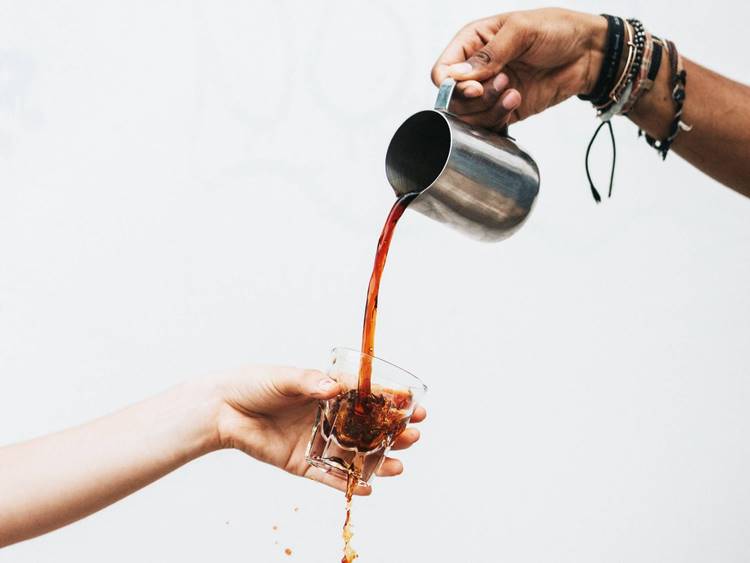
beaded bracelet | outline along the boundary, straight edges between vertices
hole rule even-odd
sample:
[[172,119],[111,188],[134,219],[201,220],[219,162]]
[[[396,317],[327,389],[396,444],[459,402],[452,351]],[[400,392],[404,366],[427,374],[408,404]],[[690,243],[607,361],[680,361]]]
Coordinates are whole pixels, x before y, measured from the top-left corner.
[[628,19],[628,21],[633,27],[635,36],[634,39],[636,46],[635,60],[631,69],[630,78],[631,82],[634,82],[640,71],[641,65],[643,59],[646,36],[644,28],[641,22],[636,19]]

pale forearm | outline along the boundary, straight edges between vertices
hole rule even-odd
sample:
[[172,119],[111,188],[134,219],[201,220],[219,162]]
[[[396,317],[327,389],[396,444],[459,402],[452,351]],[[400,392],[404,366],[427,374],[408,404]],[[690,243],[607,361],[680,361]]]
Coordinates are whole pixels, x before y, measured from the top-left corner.
[[0,448],[0,547],[44,533],[84,517],[124,497],[218,446],[212,422],[217,402],[209,386],[191,382],[123,410],[79,427],[19,444]]
[[[680,132],[671,149],[701,170],[724,184],[745,195],[750,196],[750,87],[737,83],[683,58],[687,75],[686,96],[683,121],[691,126],[693,130]],[[657,139],[663,139],[668,135],[675,109],[671,96],[669,64],[662,64],[653,89],[640,99],[629,116],[639,127]]]

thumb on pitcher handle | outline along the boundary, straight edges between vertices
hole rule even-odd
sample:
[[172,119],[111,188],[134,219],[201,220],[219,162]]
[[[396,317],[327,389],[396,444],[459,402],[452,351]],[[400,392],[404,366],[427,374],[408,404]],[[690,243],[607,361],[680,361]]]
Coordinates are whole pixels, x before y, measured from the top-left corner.
[[[448,108],[457,82],[452,78],[446,78],[440,85],[435,104],[433,109],[446,113],[450,113]],[[505,125],[501,130],[497,131],[500,135],[514,141],[516,140],[508,134],[508,125]]]

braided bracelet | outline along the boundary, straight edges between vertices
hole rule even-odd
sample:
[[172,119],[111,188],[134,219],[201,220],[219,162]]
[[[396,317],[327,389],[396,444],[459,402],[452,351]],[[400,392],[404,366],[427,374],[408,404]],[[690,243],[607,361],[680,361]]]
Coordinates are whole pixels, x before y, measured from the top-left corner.
[[644,93],[652,88],[659,70],[662,58],[663,46],[662,40],[655,36],[652,36],[653,44],[650,67],[649,67],[644,86]]
[[647,77],[650,70],[654,42],[650,32],[645,32],[645,42],[643,47],[642,56],[639,65],[638,71],[633,81],[632,91],[627,101],[619,112],[622,115],[627,115],[634,106],[638,100],[644,93],[650,89],[652,83],[647,82]]

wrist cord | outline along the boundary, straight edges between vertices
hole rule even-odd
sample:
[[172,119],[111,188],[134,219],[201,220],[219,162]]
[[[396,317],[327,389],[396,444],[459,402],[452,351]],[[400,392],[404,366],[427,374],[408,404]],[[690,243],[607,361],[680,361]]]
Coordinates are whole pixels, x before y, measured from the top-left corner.
[[587,147],[585,158],[585,168],[587,177],[594,200],[599,204],[601,201],[601,197],[593,182],[590,172],[589,163],[589,157],[592,146],[600,131],[605,125],[608,127],[612,146],[612,162],[609,183],[608,197],[611,197],[616,161],[616,144],[612,126],[610,119],[601,122],[596,129]]

